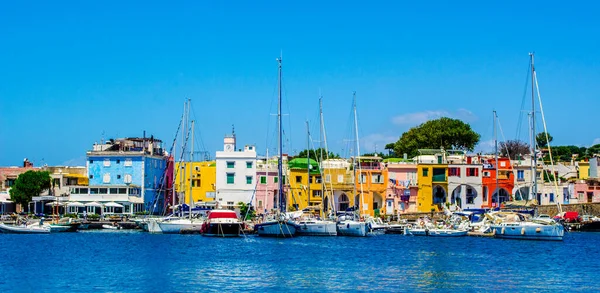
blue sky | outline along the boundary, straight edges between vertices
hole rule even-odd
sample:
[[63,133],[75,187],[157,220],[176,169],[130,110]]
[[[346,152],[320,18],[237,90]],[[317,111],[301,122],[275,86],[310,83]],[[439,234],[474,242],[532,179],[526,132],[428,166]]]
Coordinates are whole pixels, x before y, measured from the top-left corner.
[[[197,149],[203,148],[211,154],[222,148],[222,138],[235,125],[239,145],[256,144],[260,154],[276,148],[274,137],[277,70],[276,57],[283,51],[286,152],[292,153],[306,147],[306,119],[310,124],[312,135],[318,140],[318,96],[322,92],[329,148],[336,153],[348,154],[347,139],[351,138],[351,92],[357,91],[361,152],[381,150],[386,143],[394,141],[407,129],[429,119],[445,116],[463,119],[482,135],[481,149],[488,149],[492,134],[492,110],[497,110],[506,140],[516,138],[530,51],[536,51],[536,67],[549,131],[554,137],[554,144],[589,145],[600,142],[600,133],[595,124],[600,102],[600,23],[596,14],[600,5],[592,1],[577,4],[555,1],[477,1],[456,3],[448,1],[381,1],[376,5],[361,1],[321,3],[327,1],[185,1],[174,3],[143,1],[86,1],[38,2],[4,1],[0,8],[0,165],[19,165],[25,156],[38,165],[82,164],[87,150],[101,138],[154,135],[170,146],[181,115],[184,99],[191,98],[196,121]],[[523,127],[520,139],[528,132]]]

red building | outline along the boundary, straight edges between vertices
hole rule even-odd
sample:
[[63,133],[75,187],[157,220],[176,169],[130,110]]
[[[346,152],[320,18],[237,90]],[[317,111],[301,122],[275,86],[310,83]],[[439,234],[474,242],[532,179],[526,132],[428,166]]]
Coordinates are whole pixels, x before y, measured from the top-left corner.
[[[514,187],[514,176],[510,159],[505,157],[498,157],[498,174],[496,174],[496,161],[494,157],[482,157],[481,161],[483,165],[482,183],[483,187],[483,201],[482,208],[494,208],[498,206],[497,201],[501,203],[512,200],[511,192]],[[494,192],[498,189],[499,192]],[[496,183],[496,178],[498,179]]]

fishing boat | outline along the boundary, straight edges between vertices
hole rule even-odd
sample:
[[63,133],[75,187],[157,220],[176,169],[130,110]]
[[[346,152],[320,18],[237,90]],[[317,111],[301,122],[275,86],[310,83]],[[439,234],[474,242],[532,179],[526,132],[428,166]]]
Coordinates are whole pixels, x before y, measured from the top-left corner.
[[298,226],[290,218],[286,213],[286,204],[284,195],[282,161],[282,149],[283,145],[282,132],[282,88],[281,84],[282,80],[282,57],[277,58],[278,66],[278,146],[278,203],[279,207],[278,212],[269,219],[264,222],[255,225],[255,230],[258,236],[273,237],[284,237],[282,238],[292,237],[296,234]]
[[112,230],[120,230],[121,228],[121,227],[117,225],[113,225],[103,224],[102,227],[103,229]]
[[[336,227],[339,236],[355,236],[362,237],[367,236],[369,230],[366,222],[357,220],[357,216],[360,215],[360,211],[363,207],[363,189],[362,180],[359,180],[361,189],[359,199],[360,197],[360,204],[355,202],[355,207],[359,207],[357,211],[356,208],[350,216],[346,213],[339,218]],[[353,96],[353,104],[354,124],[356,148],[356,155],[353,159],[354,180],[353,181],[354,194],[356,195],[356,171],[357,169],[361,170],[360,159],[360,150],[357,121],[356,100],[356,94],[354,91]]]
[[243,230],[244,223],[240,221],[235,211],[222,209],[217,209],[209,212],[207,221],[202,224],[201,230],[202,236],[234,237],[240,236]]
[[36,224],[30,225],[8,225],[0,222],[0,232],[8,234],[47,234],[51,232],[50,227],[48,226]]
[[[554,221],[538,220],[531,220],[528,216],[521,213],[511,212],[500,212],[492,214],[494,220],[490,227],[493,233],[496,238],[520,239],[527,240],[545,240],[562,241],[564,235],[565,229],[563,225]],[[534,63],[534,54],[530,52],[531,84],[531,94],[532,110],[530,114],[531,119],[530,124],[530,128],[531,140],[533,144],[530,150],[532,159],[531,174],[537,174],[537,154],[535,144],[536,139],[535,118],[536,117],[535,96],[537,84],[537,78]],[[545,119],[543,110],[541,106],[541,98],[539,94],[539,89],[537,89],[538,97],[540,101],[540,109],[549,152],[551,166],[553,166],[552,152],[550,146],[548,138]],[[532,176],[530,199],[527,200],[533,200],[535,195],[537,195],[537,175]],[[556,201],[559,213],[562,212],[560,201]],[[557,195],[560,194],[554,180]]]

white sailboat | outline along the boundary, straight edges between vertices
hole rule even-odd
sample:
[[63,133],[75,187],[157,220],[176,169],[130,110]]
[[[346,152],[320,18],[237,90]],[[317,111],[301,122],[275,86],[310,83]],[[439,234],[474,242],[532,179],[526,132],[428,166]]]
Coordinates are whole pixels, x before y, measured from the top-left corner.
[[282,80],[282,57],[277,58],[278,66],[278,145],[278,202],[279,206],[278,213],[271,218],[262,223],[255,225],[255,231],[259,236],[272,237],[284,237],[282,238],[292,237],[296,234],[298,226],[286,215],[286,203],[284,195],[284,189],[282,173],[283,173],[282,162],[282,94],[282,88],[281,84]]
[[[188,206],[189,210],[189,214],[188,218],[183,217],[176,219],[165,219],[157,222],[158,226],[159,226],[162,233],[167,234],[179,234],[183,232],[193,232],[200,233],[204,220],[200,218],[193,218],[192,207],[192,169],[190,164],[189,172],[189,204]],[[193,119],[191,122],[191,134],[192,132],[191,140],[190,163],[193,162],[194,140],[194,125],[195,121]]]
[[[298,235],[311,236],[337,236],[336,222],[317,219],[311,216],[303,215],[300,219],[294,222],[298,225]],[[307,178],[310,178],[311,174],[310,155],[310,132],[308,124],[308,120],[307,123],[307,168]],[[310,207],[310,179],[307,179],[307,209],[311,208]]]
[[[361,186],[360,199],[360,205],[356,202],[354,206],[358,206],[358,211],[355,209],[352,216],[344,215],[339,218],[337,224],[337,229],[338,235],[343,236],[355,236],[362,237],[367,236],[368,231],[368,227],[366,222],[357,221],[356,218],[358,212],[358,216],[363,208],[363,192],[362,179],[360,182]],[[353,160],[354,166],[353,168],[354,172],[354,177],[355,179],[353,184],[354,188],[354,195],[356,195],[356,169],[361,168],[359,159],[360,153],[359,143],[357,122],[356,103],[356,94],[354,91],[353,98],[354,126],[355,130],[356,150],[356,154]]]
[[[520,239],[529,240],[549,240],[562,241],[565,229],[563,225],[557,222],[532,220],[525,215],[512,212],[500,212],[491,215],[495,218],[493,224],[490,226],[495,237],[500,238]],[[537,87],[537,79],[534,64],[534,54],[530,52],[531,68],[531,96],[532,104],[531,121],[532,161],[532,173],[531,200],[537,193],[537,158],[535,142],[535,90]],[[546,138],[548,140],[545,121],[538,88],[538,94]],[[557,201],[558,210],[561,211],[560,201]],[[551,150],[550,153],[551,164],[553,164],[552,159]],[[550,148],[548,141],[548,148]],[[559,194],[557,190],[556,194]]]

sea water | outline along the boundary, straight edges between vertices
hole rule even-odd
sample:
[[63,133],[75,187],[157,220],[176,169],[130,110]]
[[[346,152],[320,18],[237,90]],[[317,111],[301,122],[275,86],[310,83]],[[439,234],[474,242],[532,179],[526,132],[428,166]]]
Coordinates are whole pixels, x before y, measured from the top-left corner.
[[109,232],[85,232],[42,235],[24,235],[0,234],[0,292],[234,292],[249,291],[272,292],[354,292],[451,291],[470,292],[493,291],[519,292],[528,291],[595,291],[600,289],[600,262],[599,233],[567,233],[563,242],[528,241],[470,237],[442,238],[395,235],[381,235],[363,238],[339,237],[298,237],[291,239],[272,239],[253,236],[227,239],[189,235],[159,235],[140,232],[113,231]]

